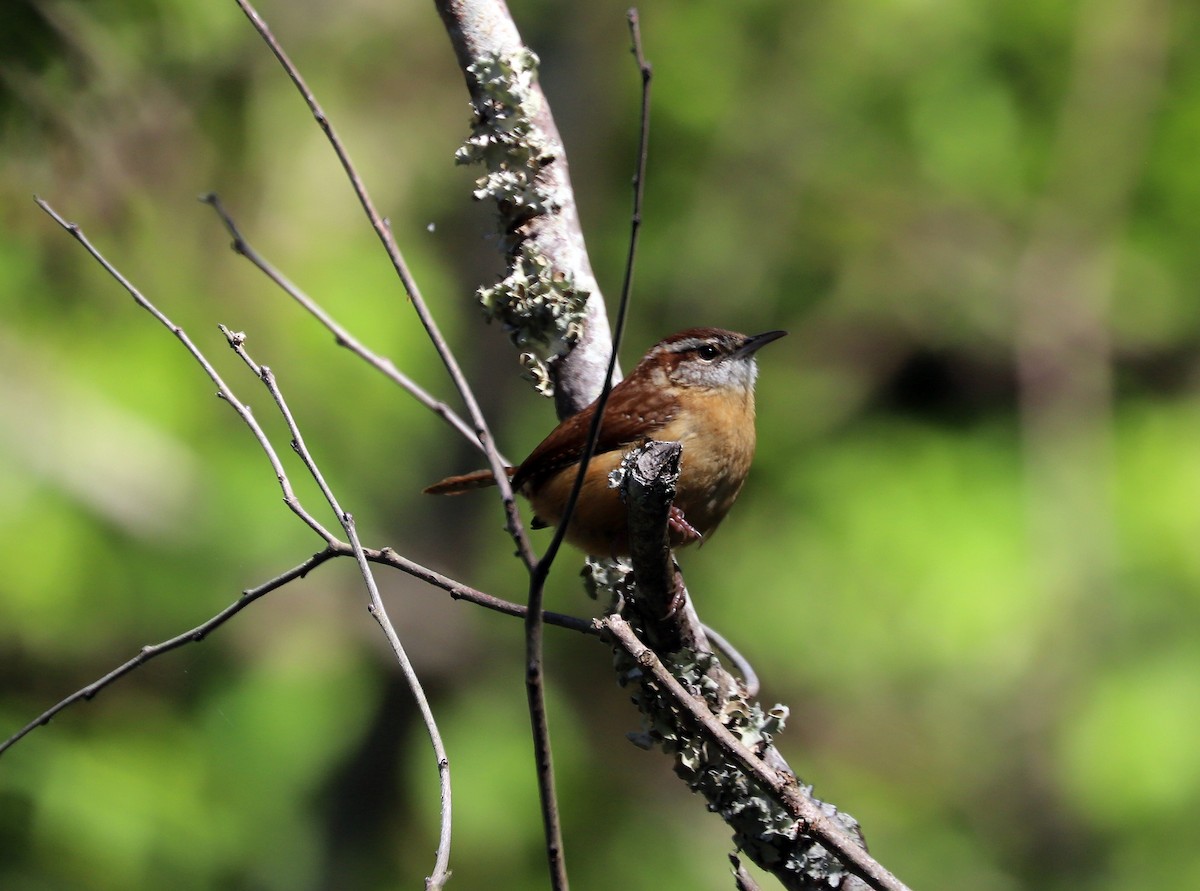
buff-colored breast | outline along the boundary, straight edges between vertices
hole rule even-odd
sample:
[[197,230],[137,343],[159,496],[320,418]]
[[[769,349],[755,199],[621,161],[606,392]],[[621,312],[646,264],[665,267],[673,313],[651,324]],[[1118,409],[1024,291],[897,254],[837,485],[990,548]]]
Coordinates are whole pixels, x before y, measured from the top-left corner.
[[[754,395],[749,391],[730,400],[729,394],[697,389],[686,394],[687,408],[649,437],[659,441],[678,441],[682,444],[681,469],[674,505],[683,512],[685,519],[705,537],[711,535],[729,511],[743,485],[756,449]],[[587,553],[599,556],[621,556],[629,554],[626,508],[616,490],[608,487],[608,475],[637,443],[593,457],[566,539]],[[569,465],[549,477],[534,491],[524,491],[539,519],[557,526],[577,471],[577,465]],[[676,534],[672,543],[677,546],[688,543]]]

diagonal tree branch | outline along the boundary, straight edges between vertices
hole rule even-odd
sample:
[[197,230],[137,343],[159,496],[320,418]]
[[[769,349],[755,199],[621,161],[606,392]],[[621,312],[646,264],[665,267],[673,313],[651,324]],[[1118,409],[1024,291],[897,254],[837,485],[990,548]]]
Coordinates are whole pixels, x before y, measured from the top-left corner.
[[[809,844],[805,839],[815,839],[832,853],[848,871],[862,880],[861,886],[883,891],[908,891],[907,887],[870,856],[861,840],[846,829],[846,816],[827,805],[816,802],[790,772],[767,763],[763,756],[752,751],[714,714],[705,701],[685,688],[652,649],[640,641],[630,625],[619,614],[612,614],[597,622],[637,668],[642,678],[640,682],[668,693],[671,706],[684,709],[675,719],[688,723],[732,757],[744,773],[795,821],[792,833],[798,845]],[[855,888],[854,882],[824,866],[821,880],[802,873],[815,866],[800,860],[801,874],[772,869],[790,889]]]
[[217,396],[227,402],[250,429],[269,460],[283,494],[285,504],[328,544],[337,539],[302,507],[295,495],[290,482],[279,458],[266,435],[249,409],[234,394],[211,364],[182,328],[174,323],[145,297],[116,267],[112,265],[90,241],[77,224],[67,221],[44,200],[35,196],[35,201],[57,224],[68,232],[130,295],[140,308],[145,310],[178,339],[203,369],[205,373],[218,387]]
[[611,634],[624,658],[618,660],[622,682],[638,690],[633,700],[645,717],[648,742],[657,742],[676,759],[675,770],[693,791],[699,792],[733,829],[738,848],[787,887],[799,891],[872,888],[899,891],[905,887],[869,855],[855,819],[811,797],[811,787],[803,787],[771,739],[786,718],[785,708],[763,709],[714,658],[706,636],[693,611],[679,608],[681,580],[667,544],[667,522],[678,472],[679,443],[648,442],[623,461],[620,484],[630,515],[630,531],[643,541],[632,553],[634,585],[620,581],[623,609],[598,623]]

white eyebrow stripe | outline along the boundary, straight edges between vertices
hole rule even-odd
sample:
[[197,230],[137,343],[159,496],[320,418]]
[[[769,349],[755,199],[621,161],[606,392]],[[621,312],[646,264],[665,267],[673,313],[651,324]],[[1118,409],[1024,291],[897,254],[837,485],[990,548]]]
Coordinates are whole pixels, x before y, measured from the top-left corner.
[[682,352],[698,348],[705,345],[719,345],[714,338],[701,339],[699,338],[692,338],[671,344],[669,348],[671,352]]

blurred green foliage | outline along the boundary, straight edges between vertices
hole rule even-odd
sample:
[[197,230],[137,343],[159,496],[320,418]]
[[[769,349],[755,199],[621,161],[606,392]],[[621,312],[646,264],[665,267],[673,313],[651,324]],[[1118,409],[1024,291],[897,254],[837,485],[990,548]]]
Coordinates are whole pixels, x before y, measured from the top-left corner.
[[[696,323],[793,332],[761,355],[760,454],[743,499],[714,543],[682,557],[701,614],[743,648],[793,718],[779,745],[818,793],[861,819],[875,855],[915,888],[987,891],[1197,886],[1200,773],[1200,306],[1193,284],[1200,274],[1200,7],[1157,0],[933,4],[899,0],[652,2],[640,10],[656,78],[646,216],[627,364],[662,334]],[[444,398],[452,393],[323,139],[282,73],[232,3],[16,0],[0,11],[0,736],[152,643],[191,627],[318,546],[281,504],[266,460],[193,361],[30,201],[36,191],[69,218],[201,346],[282,447],[287,437],[265,393],[225,347],[216,323],[247,332],[250,354],[274,369],[318,459],[365,537],[511,600],[525,592],[493,499],[423,501],[421,485],[476,461],[454,434],[351,356],[237,256],[198,193],[219,191],[254,245],[368,343]],[[414,888],[431,866],[436,833],[436,774],[423,733],[349,566],[329,566],[252,607],[210,639],[163,657],[40,729],[0,760],[0,888]],[[482,326],[470,292],[498,272],[489,210],[469,203],[472,175],[450,161],[467,128],[466,94],[432,4],[353,1],[339,5],[274,3],[262,9],[341,131],[512,457],[520,457],[552,424],[551,405],[530,395],[501,332]],[[455,782],[454,887],[533,888],[545,882],[524,700],[519,623],[464,606],[400,576],[381,575],[386,597],[441,717]],[[671,777],[668,762],[623,740],[637,723],[596,644],[550,630],[549,670],[568,862],[576,888],[727,888],[726,831]],[[638,93],[620,4],[512,3],[563,131],[599,280],[616,293],[626,241]],[[552,607],[580,614],[593,610],[564,558],[553,582]],[[320,499],[293,463],[293,481],[312,510]]]

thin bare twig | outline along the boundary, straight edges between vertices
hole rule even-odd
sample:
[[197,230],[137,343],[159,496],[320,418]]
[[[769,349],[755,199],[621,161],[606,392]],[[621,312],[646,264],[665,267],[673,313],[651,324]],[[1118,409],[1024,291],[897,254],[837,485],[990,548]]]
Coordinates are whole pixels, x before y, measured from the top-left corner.
[[218,388],[218,396],[229,404],[250,429],[269,460],[282,491],[285,505],[328,544],[337,539],[302,507],[294,492],[277,454],[249,408],[237,398],[215,369],[182,328],[174,323],[145,297],[89,240],[78,225],[63,218],[45,200],[35,196],[36,203],[59,225],[81,244],[88,252],[133,298],[137,305],[148,312],[180,341]]
[[[401,556],[392,549],[387,547],[380,549],[365,549],[366,556],[369,561],[387,565],[444,590],[455,600],[463,600],[503,614],[524,619],[528,611],[526,605],[504,600],[459,582]],[[592,621],[583,618],[547,611],[542,614],[546,624],[586,634],[596,634]],[[339,556],[354,556],[349,545],[338,541]]]
[[589,428],[585,448],[582,453],[578,470],[561,518],[550,543],[534,571],[531,589],[531,610],[535,609],[534,597],[539,598],[551,566],[562,544],[586,476],[587,469],[594,454],[604,412],[613,384],[613,377],[626,322],[631,294],[641,222],[645,172],[648,152],[651,67],[643,56],[638,16],[635,9],[630,9],[628,17],[634,53],[641,77],[642,91],[639,139],[633,185],[633,203],[630,235],[613,339],[606,372]]
[[907,887],[866,852],[865,848],[838,826],[800,789],[793,776],[783,774],[769,765],[743,744],[712,712],[704,701],[688,692],[663,664],[654,651],[640,640],[622,616],[613,614],[597,620],[598,626],[607,631],[615,642],[686,710],[699,729],[715,742],[737,762],[741,769],[765,790],[801,824],[804,833],[817,837],[851,872],[877,891],[910,891]]
[[734,853],[730,853],[729,858],[734,872],[737,891],[760,891],[760,887],[754,879],[741,863],[740,858]]
[[465,405],[475,429],[475,434],[484,451],[502,497],[507,527],[517,546],[518,553],[527,567],[532,569],[536,560],[517,509],[505,465],[495,445],[493,437],[471,388],[433,318],[384,218],[377,211],[364,183],[339,136],[302,76],[255,8],[246,0],[234,0],[269,47],[302,96],[314,118],[325,134],[347,175],[365,213],[387,253],[416,313]]
[[367,348],[316,302],[264,258],[247,242],[233,219],[214,192],[200,197],[201,201],[212,207],[233,239],[231,247],[238,254],[244,257],[332,333],[337,344],[349,350],[410,394],[422,405],[432,411],[456,429],[471,443],[482,450],[482,446],[473,428],[447,405],[434,397],[400,371],[390,359],[380,356]]
[[190,643],[199,643],[211,632],[262,596],[298,578],[302,578],[313,569],[339,554],[334,547],[328,547],[278,576],[244,592],[240,598],[200,625],[160,643],[142,647],[137,655],[105,675],[55,704],[0,744],[0,756],[36,728],[47,725],[56,715],[77,702],[90,700],[106,687],[155,658]]
[[709,642],[718,654],[726,658],[740,676],[748,697],[757,697],[760,691],[760,681],[750,661],[723,635],[708,625],[702,624],[702,629]]
[[528,611],[526,617],[526,689],[532,727],[540,798],[552,884],[555,889],[566,889],[567,881],[553,769],[553,763],[544,693],[544,675],[542,606],[546,581],[553,563],[561,547],[578,500],[598,438],[601,420],[613,385],[613,376],[628,313],[641,217],[644,175],[647,156],[650,68],[643,58],[636,12],[631,11],[629,19],[635,53],[642,78],[641,130],[638,149],[630,241],[609,361],[577,472],[561,518],[546,550],[531,572]]

